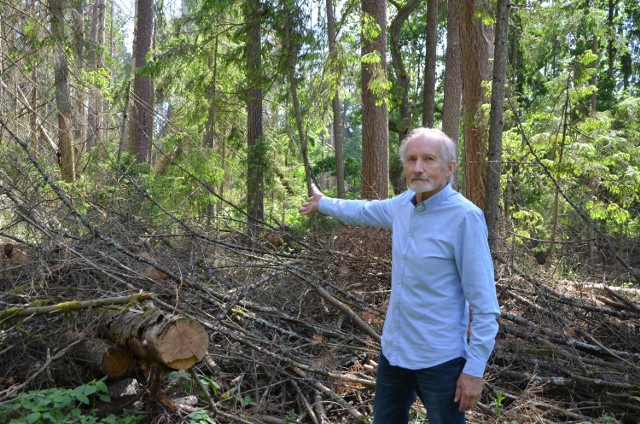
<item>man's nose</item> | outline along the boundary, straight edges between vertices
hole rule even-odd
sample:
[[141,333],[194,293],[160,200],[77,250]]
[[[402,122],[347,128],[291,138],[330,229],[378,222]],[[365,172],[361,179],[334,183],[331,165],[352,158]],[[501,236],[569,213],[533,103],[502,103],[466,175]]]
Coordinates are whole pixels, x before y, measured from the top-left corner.
[[415,163],[414,169],[416,172],[423,173],[425,169],[425,162],[422,160],[418,159]]

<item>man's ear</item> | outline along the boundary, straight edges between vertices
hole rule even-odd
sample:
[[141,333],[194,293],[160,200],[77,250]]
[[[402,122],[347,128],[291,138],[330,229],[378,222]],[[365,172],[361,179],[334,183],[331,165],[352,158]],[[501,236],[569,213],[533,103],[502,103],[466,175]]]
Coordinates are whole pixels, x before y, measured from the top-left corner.
[[457,167],[457,164],[455,160],[451,160],[453,161],[450,161],[447,167],[448,171],[448,175],[450,176],[454,174]]

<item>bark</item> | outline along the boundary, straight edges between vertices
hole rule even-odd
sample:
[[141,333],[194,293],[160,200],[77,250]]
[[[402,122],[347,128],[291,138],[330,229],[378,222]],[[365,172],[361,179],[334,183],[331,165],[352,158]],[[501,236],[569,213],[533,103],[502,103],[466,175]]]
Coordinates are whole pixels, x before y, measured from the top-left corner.
[[365,18],[372,18],[378,24],[380,31],[377,36],[370,38],[364,35],[362,42],[362,56],[377,52],[380,61],[376,63],[362,63],[362,189],[362,198],[369,199],[386,198],[388,194],[389,153],[388,144],[388,113],[386,97],[386,93],[373,93],[372,88],[372,83],[386,81],[386,32],[387,20],[385,0],[362,0],[362,11]]
[[506,71],[508,56],[508,30],[509,14],[511,5],[509,0],[498,0],[496,17],[495,40],[490,118],[488,158],[488,168],[486,192],[486,204],[485,211],[488,228],[490,249],[495,256],[498,241],[499,235],[499,228],[501,190],[500,183],[502,168],[502,141]]
[[459,137],[461,110],[462,88],[461,63],[460,28],[460,0],[448,0],[448,7],[447,30],[447,43],[445,63],[444,89],[443,112],[443,130],[457,145]]
[[485,203],[487,136],[488,125],[486,116],[482,109],[482,105],[488,101],[486,90],[484,83],[490,79],[491,71],[491,60],[493,49],[493,26],[483,24],[481,17],[476,16],[476,12],[489,13],[491,2],[487,0],[480,1],[466,0],[461,0],[461,45],[463,90],[464,180],[464,191],[466,196],[480,208],[484,210]]
[[187,369],[199,362],[207,354],[208,344],[208,334],[201,325],[197,322],[179,315],[168,314],[158,310],[152,310],[142,313],[133,312],[113,313],[105,316],[104,331],[113,342],[122,347],[127,349],[137,358],[155,363],[176,370]]
[[138,163],[149,163],[153,128],[152,82],[150,77],[141,73],[147,62],[146,58],[151,46],[151,42],[153,27],[153,0],[136,0],[136,19],[133,48],[133,54],[135,62],[133,85],[133,100],[132,104],[129,140],[129,149]]
[[428,0],[427,5],[427,18],[425,56],[424,83],[423,102],[423,115],[422,120],[423,126],[431,128],[434,124],[435,104],[436,63],[437,35],[438,11],[438,0]]
[[[339,92],[337,86],[332,99],[332,110],[333,114],[332,127],[336,165],[337,198],[345,198],[346,194],[344,176],[344,142],[342,118],[340,103]],[[334,5],[332,0],[326,0],[328,38],[330,55],[334,62],[337,58],[336,35]]]
[[260,17],[261,7],[259,0],[247,0],[245,15],[247,24],[247,42],[246,46],[247,60],[247,80],[249,85],[247,89],[247,143],[248,147],[247,174],[247,184],[248,226],[250,235],[258,232],[257,223],[263,220],[264,212],[264,180],[265,156],[263,134],[263,122],[262,118],[263,106],[263,94],[261,86],[261,53],[262,49],[261,42],[261,21]]
[[59,163],[62,179],[67,182],[72,182],[76,179],[74,143],[72,123],[72,109],[69,91],[68,71],[68,62],[65,50],[64,39],[64,28],[63,3],[59,0],[51,0],[48,5],[51,16],[51,29],[53,37],[56,41],[54,49],[54,57],[55,91],[58,123],[59,151]]

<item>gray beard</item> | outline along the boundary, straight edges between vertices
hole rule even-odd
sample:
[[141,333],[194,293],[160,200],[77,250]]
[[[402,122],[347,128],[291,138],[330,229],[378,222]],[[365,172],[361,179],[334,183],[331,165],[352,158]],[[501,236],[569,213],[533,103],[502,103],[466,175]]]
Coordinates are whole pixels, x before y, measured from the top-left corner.
[[435,188],[434,184],[432,181],[420,180],[412,180],[409,184],[409,188],[416,193],[419,193],[433,191]]

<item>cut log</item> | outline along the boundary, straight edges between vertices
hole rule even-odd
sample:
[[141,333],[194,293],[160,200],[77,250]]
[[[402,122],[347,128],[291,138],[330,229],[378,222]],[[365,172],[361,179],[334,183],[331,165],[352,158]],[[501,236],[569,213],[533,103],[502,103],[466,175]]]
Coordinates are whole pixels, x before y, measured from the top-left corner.
[[96,338],[84,339],[71,354],[78,362],[82,362],[92,371],[97,374],[101,375],[105,374],[114,379],[120,378],[133,369],[135,365],[135,359],[124,350],[109,340]]
[[201,360],[207,352],[208,346],[208,335],[202,325],[191,319],[178,315],[166,313],[158,310],[152,310],[141,313],[132,311],[109,314],[106,318],[106,333],[113,342],[127,349],[137,358],[160,364],[175,370],[188,369]]

